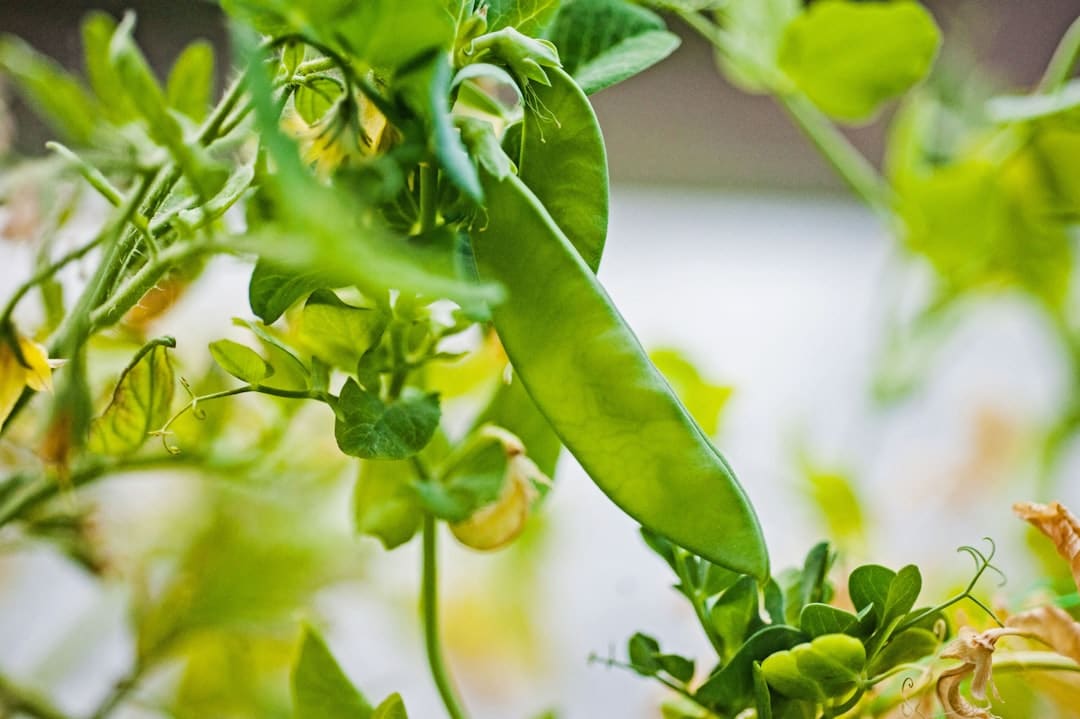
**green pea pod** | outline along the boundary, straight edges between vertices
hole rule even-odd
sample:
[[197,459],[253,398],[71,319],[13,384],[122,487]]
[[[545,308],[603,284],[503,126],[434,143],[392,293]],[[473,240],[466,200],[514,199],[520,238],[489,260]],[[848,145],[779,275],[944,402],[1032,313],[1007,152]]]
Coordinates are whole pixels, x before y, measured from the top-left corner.
[[[570,76],[559,68],[547,68],[549,86],[531,82],[517,160],[521,179],[543,204],[558,226],[563,229],[580,255],[594,272],[598,269],[606,237],[608,218],[608,183],[606,153],[598,122],[587,97]],[[479,422],[493,422],[505,427],[523,439],[528,454],[548,476],[552,476],[561,445],[526,393],[514,382],[499,388]]]
[[572,78],[560,68],[547,69],[550,86],[530,84],[524,121],[520,162],[520,178],[541,202],[557,225],[566,233],[571,243],[594,272],[598,269],[606,238],[608,221],[608,178],[605,146],[595,114],[585,94]]
[[754,511],[728,465],[685,410],[574,247],[530,190],[515,175],[500,181],[484,174],[482,180],[488,204],[488,223],[473,237],[475,258],[480,276],[504,284],[510,297],[494,309],[494,323],[507,352],[527,391],[558,435],[599,487],[625,512],[645,526],[716,564],[763,579],[768,576],[767,552]]

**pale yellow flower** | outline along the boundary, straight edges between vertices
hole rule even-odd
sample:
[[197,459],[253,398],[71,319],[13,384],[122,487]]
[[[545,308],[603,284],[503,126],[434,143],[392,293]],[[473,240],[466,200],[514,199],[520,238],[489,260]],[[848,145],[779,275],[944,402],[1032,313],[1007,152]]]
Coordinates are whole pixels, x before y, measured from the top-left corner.
[[387,129],[387,120],[374,104],[363,98],[358,98],[359,112],[359,133],[354,125],[345,121],[335,109],[313,124],[309,124],[296,112],[289,113],[282,120],[282,127],[298,141],[303,162],[314,169],[319,176],[328,177],[339,167],[353,161],[374,155]]
[[45,347],[23,337],[17,337],[18,353],[10,340],[0,339],[0,423],[6,419],[16,404],[25,387],[38,391],[52,391],[51,369],[57,363],[49,361]]

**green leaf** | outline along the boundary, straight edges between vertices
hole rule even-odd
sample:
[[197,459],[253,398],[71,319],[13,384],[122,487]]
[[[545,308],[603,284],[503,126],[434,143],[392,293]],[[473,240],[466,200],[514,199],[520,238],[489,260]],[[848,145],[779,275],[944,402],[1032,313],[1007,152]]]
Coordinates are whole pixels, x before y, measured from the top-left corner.
[[679,38],[666,30],[663,20],[653,12],[622,0],[567,0],[562,5],[547,35],[557,46],[565,70],[574,77],[586,93],[592,94],[638,74],[670,55],[680,44]]
[[559,0],[488,0],[487,5],[487,18],[488,28],[493,31],[506,27],[512,27],[526,35],[535,36],[544,28],[559,8]]
[[80,145],[89,144],[99,122],[103,120],[99,104],[81,83],[50,58],[38,53],[18,37],[5,35],[0,38],[0,70],[12,79],[16,87],[32,108],[69,144]]
[[296,355],[264,326],[234,317],[234,324],[247,328],[254,333],[266,352],[268,362],[274,371],[263,380],[263,386],[288,390],[305,390],[310,387],[311,371]]
[[885,601],[882,623],[887,624],[908,614],[916,602],[922,586],[921,573],[916,565],[907,565],[899,570],[889,586]]
[[394,693],[386,698],[374,711],[371,716],[371,719],[409,719],[403,701],[399,693]]
[[857,610],[862,610],[869,605],[873,605],[872,611],[879,625],[884,614],[891,585],[897,574],[890,569],[879,565],[870,564],[861,566],[851,572],[848,582],[848,592],[853,604]]
[[109,46],[117,25],[114,19],[106,13],[94,10],[85,15],[81,28],[85,70],[90,85],[98,99],[103,112],[114,124],[121,125],[135,118],[138,113],[130,99],[122,90],[121,82],[109,58]]
[[713,384],[701,375],[696,366],[677,350],[666,348],[651,350],[649,356],[658,369],[666,378],[696,421],[709,436],[715,436],[718,431],[722,412],[732,394],[731,386]]
[[813,547],[808,554],[802,569],[791,586],[787,587],[785,594],[785,608],[787,622],[792,625],[797,624],[802,609],[806,604],[825,601],[831,597],[826,594],[830,591],[827,581],[827,574],[836,556],[828,542],[822,542]]
[[777,66],[781,41],[790,22],[802,12],[802,0],[728,0],[723,7],[723,26],[726,32],[725,51],[718,58],[730,82],[749,92],[772,92],[780,83],[780,72]]
[[389,314],[385,309],[376,307],[354,307],[343,302],[330,290],[315,290],[307,300],[300,318],[299,332],[303,342],[310,347],[315,355],[340,368],[353,369],[363,355],[378,344],[389,321]]
[[272,324],[290,307],[298,300],[315,290],[327,286],[328,278],[316,272],[295,273],[276,263],[260,258],[254,267],[249,285],[249,303],[253,312],[267,325]]
[[306,123],[313,125],[323,118],[336,104],[344,94],[344,88],[340,81],[330,76],[321,75],[305,79],[297,89],[294,95],[294,105],[297,112]]
[[757,714],[755,719],[773,719],[771,695],[760,664],[757,662],[753,662],[752,667],[753,672],[754,694],[754,703]]
[[644,676],[653,676],[662,669],[657,657],[660,653],[660,645],[654,638],[640,633],[635,633],[629,641],[628,648],[629,662],[634,671]]
[[718,598],[709,611],[710,622],[716,634],[723,642],[723,655],[722,660],[726,661],[739,649],[758,612],[758,583],[753,577],[742,576]]
[[813,638],[827,634],[849,633],[858,626],[858,618],[854,614],[826,604],[818,603],[808,603],[802,609],[799,619],[799,628]]
[[166,94],[168,105],[196,122],[200,122],[206,117],[212,101],[214,81],[214,53],[212,45],[206,41],[198,40],[188,45],[177,58],[169,74],[166,84]]
[[695,665],[693,661],[682,656],[671,654],[663,654],[656,656],[662,670],[675,679],[684,684],[690,682],[693,678],[695,669]]
[[917,661],[933,654],[937,651],[940,641],[934,633],[928,630],[920,628],[911,628],[895,635],[880,650],[869,665],[867,672],[870,677],[876,676],[901,664]]
[[292,683],[294,710],[294,719],[370,719],[374,710],[361,693],[355,688],[334,658],[324,641],[310,627],[306,627],[299,656],[293,670]]
[[680,46],[681,40],[678,36],[665,30],[653,30],[626,39],[580,67],[574,77],[585,92],[590,95],[637,75],[668,57]]
[[222,7],[232,16],[266,35],[279,36],[294,34],[311,37],[357,63],[386,71],[393,71],[426,51],[436,48],[449,50],[454,40],[455,18],[447,9],[444,0],[411,0],[405,4],[397,0],[366,0],[362,2],[344,2],[340,0],[316,0],[299,4],[291,0],[223,0]]
[[361,463],[353,497],[354,520],[357,533],[377,537],[388,551],[409,541],[419,528],[423,518],[423,508],[416,492],[412,487],[414,469],[407,462],[385,462],[369,461]]
[[168,419],[174,391],[174,375],[165,344],[155,343],[140,351],[121,376],[113,393],[111,401],[102,414],[91,422],[87,447],[91,452],[117,456],[129,454],[137,450],[151,433],[161,428]]
[[250,384],[256,385],[274,373],[274,368],[254,351],[246,346],[230,340],[224,339],[212,342],[209,346],[210,353],[215,361],[224,371],[241,380]]
[[[753,510],[728,465],[677,400],[581,257],[532,193],[513,175],[500,183],[484,175],[484,188],[488,201],[488,222],[472,239],[480,276],[506,285],[510,298],[493,310],[495,326],[514,367],[534,401],[593,480],[628,514],[647,527],[716,564],[761,578],[767,575],[768,557]],[[563,322],[555,308],[574,308],[574,323]]]
[[941,40],[941,34],[931,14],[918,3],[908,0],[889,2],[856,2],[849,0],[825,0],[813,4],[787,27],[779,53],[780,66],[786,75],[823,111],[835,118],[848,121],[863,121],[871,118],[883,103],[904,93],[927,75],[936,56]]
[[402,397],[385,405],[375,394],[366,391],[350,378],[342,389],[338,404],[335,434],[338,445],[345,454],[366,459],[403,459],[413,456],[426,446],[433,436],[441,415],[437,395],[422,393],[408,387]]

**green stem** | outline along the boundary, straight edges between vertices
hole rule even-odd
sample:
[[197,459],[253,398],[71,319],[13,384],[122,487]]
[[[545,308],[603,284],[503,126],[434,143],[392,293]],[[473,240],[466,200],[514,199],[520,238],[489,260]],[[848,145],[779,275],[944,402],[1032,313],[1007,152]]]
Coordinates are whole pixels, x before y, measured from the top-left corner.
[[[894,220],[890,190],[877,171],[867,159],[804,95],[795,91],[773,87],[772,92],[796,123],[860,199],[864,201],[887,224]],[[731,46],[723,29],[698,12],[677,12],[678,16],[724,55],[745,63],[749,59],[737,56]]]
[[0,677],[0,710],[3,710],[2,716],[6,717],[10,715],[16,716],[21,714],[40,719],[70,719],[64,713],[52,706],[49,702],[32,692],[20,688],[4,677]]
[[683,589],[683,593],[691,603],[701,626],[718,656],[722,661],[725,657],[723,642],[713,627],[697,587],[691,580],[686,562],[687,552],[676,546],[674,552],[677,576]]
[[784,93],[777,95],[777,99],[807,136],[857,196],[877,214],[887,225],[894,219],[890,189],[870,162],[805,96],[797,93]]
[[1052,92],[1061,88],[1069,78],[1080,61],[1080,17],[1077,17],[1066,31],[1053,55],[1039,84],[1038,89],[1042,92]]
[[177,265],[189,259],[203,254],[228,251],[228,248],[218,244],[202,242],[188,242],[168,247],[141,268],[122,285],[115,292],[108,300],[100,304],[90,315],[90,333],[117,322],[153,288],[163,276]]
[[467,716],[463,709],[450,680],[443,658],[439,634],[438,614],[437,559],[437,542],[435,518],[428,513],[424,519],[423,528],[422,606],[426,653],[433,678],[448,715],[452,719],[463,719]]
[[438,181],[437,168],[429,163],[422,163],[419,169],[419,193],[420,215],[420,232],[424,233],[434,228],[437,221],[437,198],[438,190],[437,185]]

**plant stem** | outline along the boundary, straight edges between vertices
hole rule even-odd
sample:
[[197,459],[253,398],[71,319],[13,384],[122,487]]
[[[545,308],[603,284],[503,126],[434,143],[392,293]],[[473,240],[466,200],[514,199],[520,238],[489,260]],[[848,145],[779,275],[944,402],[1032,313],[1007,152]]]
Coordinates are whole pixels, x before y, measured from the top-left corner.
[[1069,78],[1080,61],[1080,18],[1076,18],[1066,31],[1053,55],[1039,84],[1038,89],[1043,92],[1052,92],[1061,88]]
[[892,207],[891,192],[877,171],[861,152],[803,95],[793,92],[777,94],[777,99],[811,141],[857,196],[887,224],[891,224],[894,218]]
[[714,629],[710,620],[698,589],[691,580],[686,562],[687,552],[676,546],[674,552],[677,573],[683,593],[691,603],[700,624],[721,661],[725,658],[723,642]]
[[466,715],[453,687],[444,663],[439,635],[437,583],[437,539],[435,518],[429,514],[425,514],[423,526],[422,609],[426,652],[432,676],[450,719],[465,719]]
[[2,716],[23,714],[40,719],[70,719],[66,715],[54,707],[50,703],[33,693],[18,687],[4,677],[0,677],[0,708],[3,712]]

